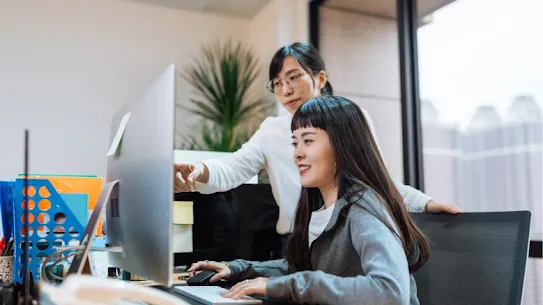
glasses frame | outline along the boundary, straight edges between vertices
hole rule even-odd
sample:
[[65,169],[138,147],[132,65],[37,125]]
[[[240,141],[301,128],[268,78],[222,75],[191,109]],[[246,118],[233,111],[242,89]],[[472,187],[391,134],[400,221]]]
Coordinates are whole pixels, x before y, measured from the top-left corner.
[[306,74],[302,71],[298,71],[297,73],[293,73],[293,74],[289,76],[297,76],[297,83],[295,84],[291,83],[286,79],[279,79],[279,81],[282,85],[280,91],[276,92],[275,93],[273,82],[274,84],[274,80],[269,80],[266,85],[266,88],[271,92],[275,94],[280,94],[285,86],[286,85],[287,85],[291,88],[296,88],[300,83],[301,78]]

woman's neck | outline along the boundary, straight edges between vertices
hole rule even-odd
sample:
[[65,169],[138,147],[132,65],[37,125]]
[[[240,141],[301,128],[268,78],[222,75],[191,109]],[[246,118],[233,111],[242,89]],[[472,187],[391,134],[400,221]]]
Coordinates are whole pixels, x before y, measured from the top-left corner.
[[329,207],[336,202],[338,194],[338,186],[333,183],[332,183],[319,187],[323,200],[324,200],[325,208]]

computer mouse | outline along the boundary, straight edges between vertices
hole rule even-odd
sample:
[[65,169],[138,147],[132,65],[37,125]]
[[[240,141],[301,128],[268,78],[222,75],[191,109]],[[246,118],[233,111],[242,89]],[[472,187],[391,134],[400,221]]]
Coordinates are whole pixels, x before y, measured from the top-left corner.
[[210,283],[210,281],[209,281],[217,272],[209,270],[203,270],[187,280],[187,285],[192,286],[208,286],[216,284],[214,283]]

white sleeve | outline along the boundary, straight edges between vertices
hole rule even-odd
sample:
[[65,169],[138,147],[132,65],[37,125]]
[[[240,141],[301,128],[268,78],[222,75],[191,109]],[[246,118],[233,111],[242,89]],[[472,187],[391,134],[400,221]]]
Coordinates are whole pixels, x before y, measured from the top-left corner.
[[209,194],[219,192],[227,191],[235,188],[247,181],[254,176],[258,174],[265,164],[265,155],[263,151],[263,145],[267,136],[265,127],[269,117],[261,124],[259,129],[255,133],[241,148],[232,154],[225,157],[203,161],[209,170],[209,182],[196,191],[205,194]]
[[[393,182],[403,198],[409,212],[421,212],[425,211],[425,206],[428,201],[432,200],[432,198],[420,191],[410,186],[406,185],[400,181],[392,177]],[[370,115],[365,109],[361,108],[362,111],[365,117],[378,148],[380,153],[381,150],[377,136],[375,132],[375,128],[372,120]],[[384,161],[386,165],[386,161]]]

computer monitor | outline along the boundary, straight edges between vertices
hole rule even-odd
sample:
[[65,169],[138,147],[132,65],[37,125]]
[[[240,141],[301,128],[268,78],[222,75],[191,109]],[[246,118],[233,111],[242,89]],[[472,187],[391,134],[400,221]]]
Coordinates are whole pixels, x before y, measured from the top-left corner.
[[119,180],[118,191],[111,194],[106,213],[106,233],[109,246],[123,248],[121,253],[108,253],[110,264],[168,287],[173,284],[172,225],[173,180],[174,124],[176,81],[176,67],[172,64],[157,78],[139,98],[121,108],[114,116],[112,121],[110,143],[114,140],[122,120],[129,115],[119,146],[113,155],[108,156],[106,181]]

